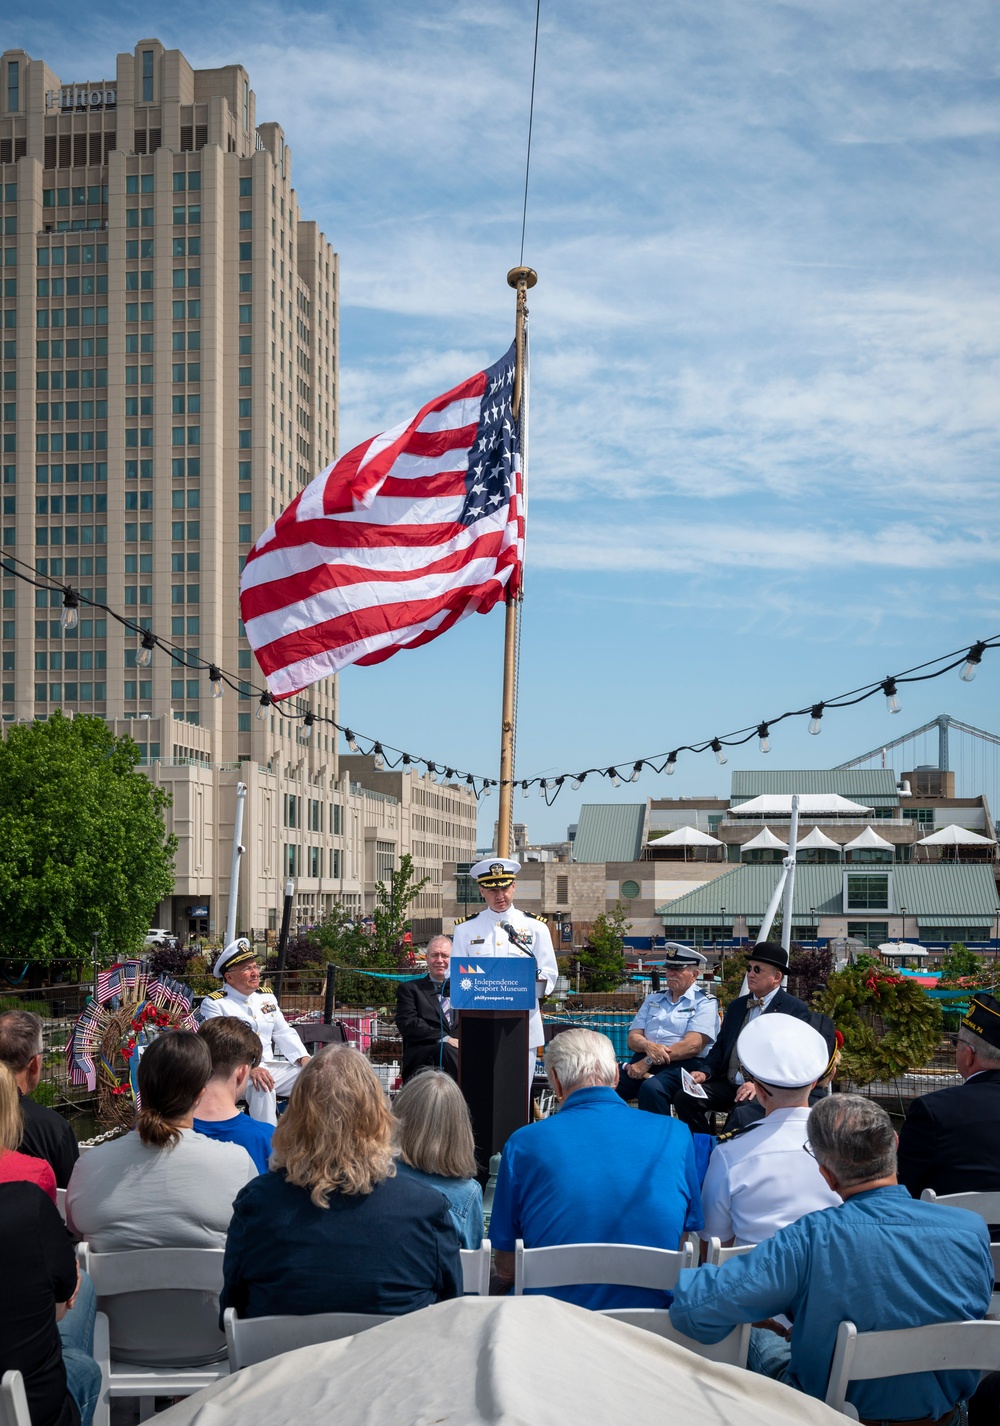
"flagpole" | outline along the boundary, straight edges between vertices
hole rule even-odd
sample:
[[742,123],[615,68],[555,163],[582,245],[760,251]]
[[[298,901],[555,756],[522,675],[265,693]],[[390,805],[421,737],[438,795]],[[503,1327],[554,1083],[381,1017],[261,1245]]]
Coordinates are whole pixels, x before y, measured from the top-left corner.
[[[509,857],[512,827],[516,677],[516,655],[519,594],[508,590],[505,605],[505,632],[503,662],[503,675],[497,851],[499,857]],[[524,374],[524,352],[525,320],[527,313],[527,291],[537,283],[537,274],[531,268],[520,266],[509,270],[507,277],[508,285],[516,291],[515,371],[512,398],[512,412],[515,422],[519,421]]]

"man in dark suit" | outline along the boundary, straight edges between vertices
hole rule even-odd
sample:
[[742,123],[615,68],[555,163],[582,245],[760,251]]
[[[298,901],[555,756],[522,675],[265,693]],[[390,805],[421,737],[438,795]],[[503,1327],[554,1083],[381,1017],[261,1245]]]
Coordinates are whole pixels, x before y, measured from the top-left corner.
[[398,990],[395,1022],[403,1040],[403,1055],[401,1073],[404,1083],[418,1071],[426,1067],[440,1068],[457,1079],[458,1058],[457,1054],[458,1042],[453,1033],[453,1013],[450,1008],[448,976],[452,942],[446,935],[432,937],[426,952],[427,976],[418,980],[401,983]]
[[898,1139],[899,1180],[916,1199],[926,1187],[940,1194],[1000,1190],[1000,1001],[985,992],[972,997],[967,1015],[963,1018],[956,1047],[956,1067],[964,1082],[912,1101]]
[[719,1036],[706,1057],[704,1069],[693,1073],[691,1078],[700,1085],[707,1097],[703,1099],[681,1091],[673,1100],[676,1113],[693,1133],[712,1134],[707,1112],[720,1109],[728,1110],[755,1099],[753,1084],[744,1082],[736,1055],[736,1043],[741,1030],[759,1014],[784,1013],[809,1022],[812,1017],[806,1003],[781,990],[781,982],[788,968],[788,955],[781,945],[764,941],[755,946],[748,959],[747,978],[749,993],[734,1000],[725,1012]]

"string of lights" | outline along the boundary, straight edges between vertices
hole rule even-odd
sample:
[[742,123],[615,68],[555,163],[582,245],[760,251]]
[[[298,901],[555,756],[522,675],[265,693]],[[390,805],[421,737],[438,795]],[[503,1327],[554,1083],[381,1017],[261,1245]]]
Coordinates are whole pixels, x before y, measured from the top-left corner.
[[[351,752],[374,756],[376,768],[421,767],[446,782],[463,781],[479,799],[488,796],[499,780],[463,770],[450,764],[409,753],[312,710],[301,702],[290,708],[291,700],[273,701],[268,691],[222,669],[215,661],[196,656],[115,609],[5,553],[1,562],[4,571],[38,589],[62,593],[61,625],[64,631],[77,628],[81,605],[101,610],[138,639],[136,665],[147,669],[157,648],[168,654],[175,665],[207,672],[213,699],[223,698],[225,686],[243,697],[258,698],[257,718],[263,722],[274,710],[302,724],[302,736],[308,739],[315,724],[326,724],[343,735]],[[644,770],[672,776],[682,754],[700,755],[711,750],[720,766],[728,762],[724,749],[746,745],[756,736],[760,753],[770,752],[772,728],[791,718],[809,717],[808,733],[821,734],[826,711],[853,706],[882,692],[888,714],[900,713],[899,686],[931,680],[960,667],[960,679],[971,683],[987,650],[1000,648],[999,634],[827,699],[787,711],[747,727],[678,746],[668,752],[552,776],[514,779],[512,784],[526,795],[536,786],[550,807],[566,784],[577,791],[590,775],[607,779],[615,786],[636,782]]]

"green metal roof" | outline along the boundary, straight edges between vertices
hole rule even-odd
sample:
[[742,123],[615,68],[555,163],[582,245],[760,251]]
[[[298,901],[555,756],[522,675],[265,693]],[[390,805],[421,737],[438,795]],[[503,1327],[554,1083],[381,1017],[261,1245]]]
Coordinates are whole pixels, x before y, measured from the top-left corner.
[[795,770],[761,770],[733,771],[731,783],[731,804],[736,805],[759,795],[772,795],[837,793],[853,801],[876,808],[895,807],[899,804],[896,775],[891,769],[823,769]]
[[573,861],[580,863],[624,862],[637,860],[640,854],[646,809],[645,802],[634,804],[584,804],[580,807],[576,837],[574,842]]
[[[909,863],[883,868],[893,872],[893,898],[897,912],[905,905],[908,916],[933,926],[966,926],[972,921],[991,924],[998,899],[991,864],[930,865]],[[745,916],[752,923],[761,921],[782,869],[778,866],[743,864],[703,886],[657,908],[657,914],[675,925],[731,925],[734,915]],[[843,871],[853,869],[842,864],[796,866],[794,919],[805,925],[810,907],[821,915],[843,915]],[[878,872],[882,867],[858,867],[852,870]],[[726,906],[725,923],[720,918],[720,907]],[[858,919],[878,913],[854,913]]]

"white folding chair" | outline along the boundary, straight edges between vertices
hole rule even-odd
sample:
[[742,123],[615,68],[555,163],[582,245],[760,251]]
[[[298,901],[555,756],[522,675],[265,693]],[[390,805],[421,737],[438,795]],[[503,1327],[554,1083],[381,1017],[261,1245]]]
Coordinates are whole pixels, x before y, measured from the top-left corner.
[[56,1206],[64,1222],[66,1221],[66,1198],[67,1190],[64,1188],[57,1188],[56,1193]]
[[299,1316],[277,1315],[240,1320],[234,1308],[227,1308],[223,1316],[230,1370],[234,1372],[300,1347],[320,1344],[351,1336],[396,1319],[385,1315],[346,1313],[330,1313]]
[[706,1265],[719,1266],[731,1258],[743,1255],[753,1250],[753,1245],[747,1245],[722,1247],[720,1238],[714,1236],[709,1238],[706,1260]]
[[671,1322],[668,1309],[654,1308],[618,1309],[601,1309],[598,1315],[614,1319],[653,1333],[687,1349],[706,1360],[732,1365],[742,1368],[746,1367],[750,1337],[750,1323],[739,1325],[719,1342],[712,1344],[703,1344],[678,1331]]
[[689,1241],[678,1251],[645,1246],[603,1243],[587,1243],[525,1249],[522,1239],[516,1241],[514,1296],[522,1295],[526,1289],[542,1289],[593,1284],[669,1290],[675,1286],[680,1271],[694,1266],[694,1247]]
[[31,1421],[22,1374],[17,1370],[7,1370],[0,1381],[0,1426],[31,1426]]
[[[96,1254],[85,1241],[76,1247],[80,1267],[91,1275],[99,1301],[124,1294],[181,1290],[219,1294],[222,1286],[223,1249],[193,1248],[155,1248]],[[228,1360],[194,1366],[143,1366],[113,1360],[107,1314],[97,1312],[94,1334],[94,1356],[102,1370],[102,1387],[94,1418],[94,1426],[110,1426],[110,1402],[112,1397],[138,1397],[140,1422],[152,1415],[156,1395],[185,1396],[193,1393],[229,1374]],[[165,1345],[162,1341],[155,1344],[160,1350]]]
[[463,1273],[464,1295],[489,1296],[491,1252],[491,1243],[485,1239],[478,1250],[462,1249],[460,1253]]
[[839,1325],[825,1399],[826,1404],[857,1420],[856,1409],[844,1400],[850,1382],[887,1378],[918,1372],[969,1370],[995,1370],[1000,1359],[1000,1322],[964,1321],[877,1332],[859,1332],[853,1322],[843,1321]]
[[946,1206],[964,1208],[978,1214],[990,1225],[1000,1224],[1000,1191],[966,1192],[939,1196],[933,1189],[927,1188],[921,1192],[921,1200]]

